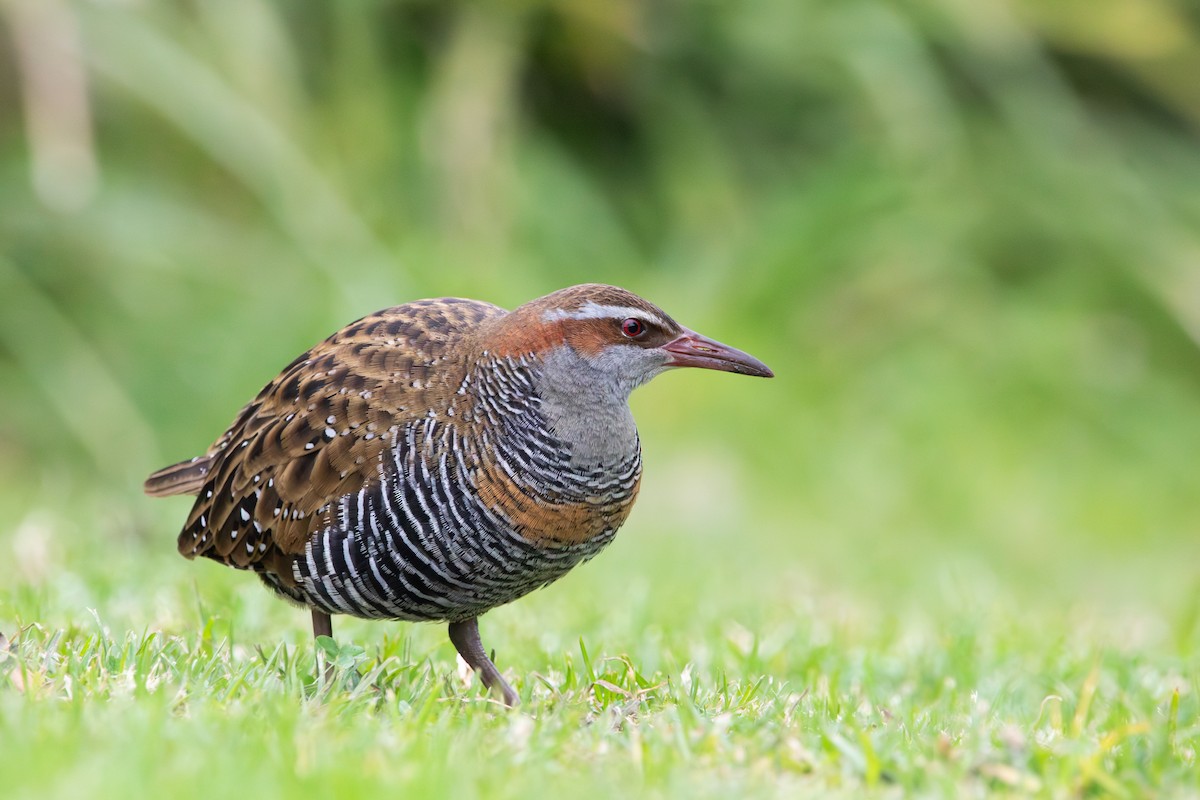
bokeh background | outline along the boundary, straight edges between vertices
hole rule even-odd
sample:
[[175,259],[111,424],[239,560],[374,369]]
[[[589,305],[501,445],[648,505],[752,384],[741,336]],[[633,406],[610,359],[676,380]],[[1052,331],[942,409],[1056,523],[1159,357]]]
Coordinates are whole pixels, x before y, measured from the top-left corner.
[[[766,604],[802,629],[825,614],[861,615],[872,625],[945,606],[1080,623],[1111,640],[1188,648],[1200,614],[1200,509],[1195,488],[1200,428],[1200,15],[1184,0],[887,0],[714,2],[593,0],[287,0],[0,0],[0,624],[88,625],[88,609],[112,629],[185,631],[207,612],[270,642],[284,619],[302,643],[307,622],[239,573],[178,559],[173,540],[188,503],[143,499],[139,483],[151,469],[201,452],[256,390],[299,351],[368,311],[424,296],[463,295],[512,306],[570,283],[619,283],[657,302],[687,325],[757,354],[778,372],[771,383],[708,373],[666,375],[633,398],[647,456],[640,506],[609,553],[540,596],[496,612],[497,624],[574,636],[557,609],[590,607],[598,619],[633,602],[666,628],[709,606],[750,631]],[[626,628],[610,645],[637,651],[641,631]],[[381,629],[344,622],[353,637],[369,644]]]

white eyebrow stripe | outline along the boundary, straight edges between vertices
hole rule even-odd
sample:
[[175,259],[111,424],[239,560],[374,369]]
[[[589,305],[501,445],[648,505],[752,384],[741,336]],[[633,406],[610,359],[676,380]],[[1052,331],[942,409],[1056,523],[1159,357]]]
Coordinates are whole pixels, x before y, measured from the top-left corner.
[[633,317],[643,321],[648,321],[660,326],[665,326],[665,320],[648,312],[644,309],[623,306],[601,305],[589,300],[585,305],[576,310],[553,309],[547,310],[543,315],[543,321],[550,322],[566,319],[582,320],[587,319],[617,319],[622,320]]

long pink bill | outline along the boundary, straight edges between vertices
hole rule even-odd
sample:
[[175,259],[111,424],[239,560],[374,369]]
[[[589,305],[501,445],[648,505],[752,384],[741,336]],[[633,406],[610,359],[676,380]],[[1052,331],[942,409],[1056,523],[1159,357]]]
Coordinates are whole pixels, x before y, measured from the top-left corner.
[[692,331],[685,329],[682,335],[660,348],[669,354],[668,367],[692,367],[716,370],[769,378],[774,376],[772,370],[756,358],[746,353]]

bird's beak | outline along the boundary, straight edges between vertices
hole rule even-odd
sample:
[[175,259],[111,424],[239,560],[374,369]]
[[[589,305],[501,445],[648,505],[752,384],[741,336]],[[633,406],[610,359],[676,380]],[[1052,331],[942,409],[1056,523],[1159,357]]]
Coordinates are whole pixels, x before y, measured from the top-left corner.
[[693,367],[731,372],[769,378],[774,376],[772,370],[763,363],[749,354],[684,328],[683,334],[660,348],[668,354],[667,367]]

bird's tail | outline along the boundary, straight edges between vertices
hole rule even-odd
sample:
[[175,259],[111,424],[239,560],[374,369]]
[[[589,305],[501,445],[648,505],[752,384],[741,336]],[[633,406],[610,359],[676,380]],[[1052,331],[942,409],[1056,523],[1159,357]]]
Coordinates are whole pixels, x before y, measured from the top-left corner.
[[146,494],[157,497],[185,494],[196,495],[202,488],[212,463],[212,456],[201,456],[163,468],[151,474],[144,483],[144,490]]

